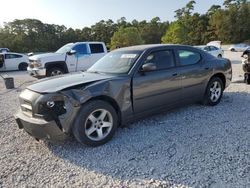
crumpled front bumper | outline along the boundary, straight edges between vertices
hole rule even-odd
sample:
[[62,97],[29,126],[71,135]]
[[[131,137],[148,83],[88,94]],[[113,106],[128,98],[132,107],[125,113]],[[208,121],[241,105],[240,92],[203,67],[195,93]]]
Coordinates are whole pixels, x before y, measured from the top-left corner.
[[30,75],[34,77],[41,77],[41,78],[46,76],[46,69],[44,68],[32,68],[28,67],[27,70]]
[[33,137],[38,140],[42,139],[43,140],[48,140],[52,142],[59,142],[64,141],[68,137],[59,127],[56,123],[55,121],[49,121],[49,122],[42,119],[34,118],[26,116],[22,111],[20,111],[15,115],[15,119],[20,129],[24,129],[27,133]]

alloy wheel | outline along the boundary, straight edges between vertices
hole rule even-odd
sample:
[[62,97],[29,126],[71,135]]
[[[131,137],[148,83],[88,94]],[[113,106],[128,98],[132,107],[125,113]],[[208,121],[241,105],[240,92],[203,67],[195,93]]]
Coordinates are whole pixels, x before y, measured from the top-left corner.
[[51,72],[51,76],[55,76],[63,74],[62,71],[58,70],[55,70]]
[[221,84],[217,81],[213,82],[213,83],[210,88],[210,98],[212,102],[217,102],[220,98],[222,93],[222,89]]
[[108,110],[104,109],[100,109],[96,110],[91,113],[90,114],[87,119],[86,118],[84,129],[85,127],[85,133],[88,138],[94,141],[100,141],[106,138],[109,134],[112,129],[113,125],[113,118],[111,114]]

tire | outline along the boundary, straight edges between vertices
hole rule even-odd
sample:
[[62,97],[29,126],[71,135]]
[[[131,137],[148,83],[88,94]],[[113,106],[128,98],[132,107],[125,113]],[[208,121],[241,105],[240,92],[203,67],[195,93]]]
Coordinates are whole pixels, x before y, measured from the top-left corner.
[[203,104],[206,105],[210,106],[214,106],[220,103],[221,99],[222,98],[224,89],[222,80],[218,77],[212,77],[207,86],[206,91],[204,97]]
[[233,48],[232,47],[231,52],[235,52],[237,51]]
[[247,83],[245,84],[250,85],[250,74],[249,73],[245,73],[244,76],[244,83]]
[[218,58],[222,58],[222,55],[220,54],[219,53]]
[[22,71],[26,71],[28,66],[28,64],[26,63],[20,63],[18,67],[19,70]]
[[[118,126],[118,118],[116,110],[108,103],[104,101],[99,100],[95,100],[87,103],[83,105],[78,114],[75,121],[73,128],[72,127],[72,132],[77,141],[85,145],[95,147],[102,145],[106,143],[110,140],[111,140]],[[100,116],[105,115],[102,117]]]
[[246,80],[246,84],[249,85],[250,85],[250,78]]
[[63,69],[59,67],[55,67],[53,68],[49,68],[46,74],[46,76],[50,77],[64,74],[65,73]]

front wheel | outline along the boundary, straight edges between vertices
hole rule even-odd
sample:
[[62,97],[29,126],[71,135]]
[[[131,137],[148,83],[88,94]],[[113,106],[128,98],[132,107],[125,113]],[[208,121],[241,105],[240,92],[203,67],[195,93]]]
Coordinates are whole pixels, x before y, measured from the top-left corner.
[[86,145],[95,147],[104,144],[110,140],[111,140],[117,128],[118,124],[118,118],[117,113],[113,107],[108,103],[104,101],[98,100],[94,100],[96,101],[91,101],[83,105],[77,117],[72,131],[75,138],[81,143]]
[[64,73],[63,69],[62,69],[58,67],[53,67],[55,68],[50,68],[47,72],[47,76],[50,77],[64,74]]
[[223,83],[221,79],[217,77],[215,77],[211,79],[208,84],[204,98],[203,104],[204,103],[206,105],[214,106],[220,103],[223,93],[224,88],[223,87]]

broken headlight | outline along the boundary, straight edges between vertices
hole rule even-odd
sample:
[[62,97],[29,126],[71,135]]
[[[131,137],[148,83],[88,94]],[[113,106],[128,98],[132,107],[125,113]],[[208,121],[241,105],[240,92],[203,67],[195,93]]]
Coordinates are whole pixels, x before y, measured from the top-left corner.
[[40,101],[38,110],[38,114],[43,116],[45,120],[49,121],[54,119],[61,115],[65,114],[66,112],[65,101],[64,97],[60,95],[55,95],[57,96],[53,96],[46,99],[48,100]]

